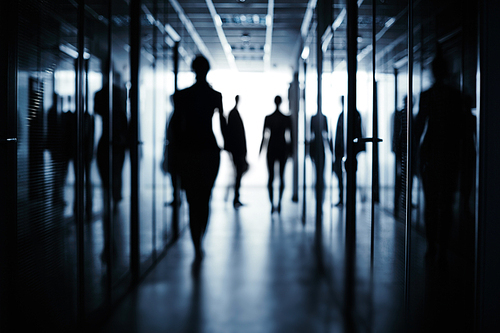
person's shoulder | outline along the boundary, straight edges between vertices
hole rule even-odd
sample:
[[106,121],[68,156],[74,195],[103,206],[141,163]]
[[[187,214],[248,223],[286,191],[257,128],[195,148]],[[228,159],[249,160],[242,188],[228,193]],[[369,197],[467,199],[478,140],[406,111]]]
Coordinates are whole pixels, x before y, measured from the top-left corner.
[[173,98],[177,98],[185,96],[189,93],[192,87],[189,87],[187,88],[175,91],[173,96],[175,97]]

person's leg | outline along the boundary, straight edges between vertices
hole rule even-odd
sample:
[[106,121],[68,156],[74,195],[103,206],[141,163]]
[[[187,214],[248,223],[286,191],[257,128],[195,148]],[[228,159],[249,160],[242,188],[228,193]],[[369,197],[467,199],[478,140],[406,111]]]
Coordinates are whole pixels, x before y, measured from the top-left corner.
[[201,259],[203,255],[202,244],[203,237],[207,228],[209,213],[209,208],[211,193],[218,171],[220,159],[219,152],[214,152],[208,151],[201,154],[189,154],[188,159],[189,163],[185,166],[187,172],[181,180],[185,186],[185,191],[189,206],[190,229],[196,256],[197,259]]
[[339,201],[337,205],[339,205],[343,204],[343,193],[344,189],[343,182],[343,175],[340,163],[337,164],[339,165],[335,165],[334,170],[335,173],[338,179],[339,193]]
[[272,212],[274,210],[273,195],[273,186],[274,174],[274,170],[275,160],[268,155],[267,162],[268,173],[269,175],[267,187],[272,208]]
[[324,155],[320,156],[318,161],[315,161],[316,181],[315,188],[316,186],[316,193],[317,199],[321,200],[323,203],[325,191],[324,176],[325,156]]
[[234,158],[233,156],[233,162],[234,160],[236,174],[235,181],[235,188],[234,199],[233,204],[235,208],[237,208],[242,205],[240,201],[239,200],[239,194],[243,172],[244,164],[243,166],[244,160],[244,156],[243,159],[239,157]]
[[437,238],[440,204],[440,197],[438,189],[436,186],[436,182],[428,170],[422,173],[422,183],[424,195],[424,219],[425,231],[427,242],[427,247],[426,258],[433,260],[436,254],[437,248]]
[[286,162],[286,155],[285,157],[280,159],[279,164],[280,171],[279,169],[280,175],[279,173],[280,179],[279,197],[278,206],[278,212],[282,211],[281,210],[281,203],[285,185],[284,180],[284,173]]

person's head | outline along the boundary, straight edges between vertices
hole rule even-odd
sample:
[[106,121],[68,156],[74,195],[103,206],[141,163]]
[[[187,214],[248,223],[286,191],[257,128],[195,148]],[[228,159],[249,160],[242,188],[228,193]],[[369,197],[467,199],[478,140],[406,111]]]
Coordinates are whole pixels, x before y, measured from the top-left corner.
[[449,73],[448,63],[445,58],[442,51],[441,46],[438,44],[436,52],[436,55],[431,64],[432,71],[435,81],[442,81],[448,77]]
[[208,72],[210,70],[210,66],[208,60],[203,56],[200,55],[196,56],[192,63],[191,67],[196,76],[197,79],[205,79]]
[[282,102],[282,99],[279,95],[275,97],[274,101],[276,105],[277,108],[279,108]]

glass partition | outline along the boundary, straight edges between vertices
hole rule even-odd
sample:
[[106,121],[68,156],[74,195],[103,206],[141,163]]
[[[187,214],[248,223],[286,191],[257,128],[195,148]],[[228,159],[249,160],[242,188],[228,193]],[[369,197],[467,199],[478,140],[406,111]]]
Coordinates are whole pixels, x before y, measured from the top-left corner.
[[[477,4],[446,1],[427,1],[412,1],[412,16],[413,50],[411,64],[413,108],[411,123],[411,146],[412,188],[411,241],[409,303],[411,317],[409,322],[422,330],[431,328],[468,331],[474,331],[474,266],[476,150],[476,121],[477,15]],[[426,320],[418,322],[412,314],[423,313]],[[461,318],[460,323],[453,322],[453,318]]]
[[153,1],[152,3],[143,5],[140,15],[141,33],[140,79],[139,114],[139,190],[140,194],[139,201],[140,258],[141,268],[141,273],[149,267],[153,258],[153,251],[156,239],[154,236],[156,220],[154,206],[156,203],[156,195],[154,183],[157,166],[155,153],[156,139],[155,130],[156,132],[155,120],[157,108],[156,101],[156,94],[160,93],[155,83],[156,79],[157,49],[156,41],[157,27],[155,26],[157,8]]
[[131,191],[131,171],[129,130],[130,108],[129,98],[131,69],[129,52],[130,48],[129,36],[130,18],[129,2],[124,0],[112,0],[111,7],[111,79],[111,108],[108,123],[102,126],[109,129],[108,135],[110,139],[108,152],[109,164],[109,173],[107,181],[109,181],[110,214],[109,241],[112,264],[110,273],[112,278],[112,298],[118,297],[125,292],[128,287],[130,275],[130,233]]
[[84,232],[85,266],[85,290],[87,291],[85,299],[85,312],[90,314],[103,307],[108,301],[109,290],[106,278],[110,267],[105,249],[107,231],[105,227],[109,224],[109,204],[105,187],[106,181],[101,180],[103,174],[109,174],[109,168],[103,167],[103,159],[109,160],[109,157],[103,154],[103,145],[109,146],[109,140],[106,135],[109,129],[102,127],[107,125],[105,113],[109,113],[109,87],[107,83],[109,79],[109,28],[110,20],[108,3],[102,3],[102,1],[88,1],[85,14],[84,31],[84,55],[85,65],[83,69],[83,118],[81,123],[83,127],[83,140],[82,145],[83,151],[85,227]]
[[19,330],[30,327],[34,321],[38,329],[64,330],[76,321],[77,301],[77,267],[76,254],[77,224],[82,222],[75,214],[77,210],[76,187],[74,167],[76,142],[76,101],[77,95],[76,60],[78,56],[77,33],[73,23],[77,21],[78,7],[72,1],[44,2],[26,0],[17,2],[19,12],[10,15],[18,15],[17,56],[17,126],[18,130],[17,145],[17,253],[16,298],[23,307],[16,310],[20,316],[15,319]]

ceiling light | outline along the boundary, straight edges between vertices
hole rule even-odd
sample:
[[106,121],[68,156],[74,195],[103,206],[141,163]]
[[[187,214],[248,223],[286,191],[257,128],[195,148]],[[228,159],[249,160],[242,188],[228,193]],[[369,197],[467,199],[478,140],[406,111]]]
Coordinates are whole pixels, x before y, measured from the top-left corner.
[[308,46],[305,46],[301,54],[301,58],[304,60],[306,60],[309,56],[310,50]]
[[385,27],[390,28],[395,22],[396,21],[395,18],[392,17],[388,19],[385,24]]
[[218,26],[222,26],[222,20],[220,16],[221,15],[216,15],[215,17],[215,21]]
[[165,26],[165,29],[167,33],[173,41],[177,42],[181,40],[181,38],[179,35],[171,25],[167,23]]

